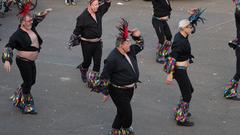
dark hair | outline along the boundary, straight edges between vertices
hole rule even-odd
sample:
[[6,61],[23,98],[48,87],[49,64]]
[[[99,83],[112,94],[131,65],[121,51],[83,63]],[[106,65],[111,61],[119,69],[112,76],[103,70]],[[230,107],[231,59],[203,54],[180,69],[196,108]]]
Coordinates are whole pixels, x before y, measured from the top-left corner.
[[20,16],[19,18],[20,24],[25,20],[27,16],[31,17],[33,16],[29,13],[25,16]]
[[89,3],[90,5],[95,1],[97,0],[89,0]]
[[116,47],[119,47],[124,41],[120,38],[117,37],[115,44]]

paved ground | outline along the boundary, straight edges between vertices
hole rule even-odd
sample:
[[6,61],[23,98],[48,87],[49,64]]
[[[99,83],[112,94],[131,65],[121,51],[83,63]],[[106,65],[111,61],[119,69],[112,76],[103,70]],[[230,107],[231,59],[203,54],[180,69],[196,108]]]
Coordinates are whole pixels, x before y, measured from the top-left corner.
[[[239,134],[240,116],[239,114],[240,110],[239,102],[228,101],[223,98],[223,89],[225,82],[229,80],[234,75],[235,69],[235,57],[234,51],[227,46],[227,42],[235,36],[235,28],[233,12],[233,6],[230,0],[172,0],[173,11],[169,23],[174,35],[177,31],[177,22],[181,19],[187,17],[186,10],[191,7],[198,7],[207,8],[205,16],[208,19],[205,25],[199,24],[197,32],[189,38],[192,45],[192,49],[195,59],[189,70],[191,80],[195,89],[192,100],[191,109],[195,126],[190,128],[178,127],[173,119],[172,110],[177,102],[180,95],[179,89],[175,81],[170,87],[164,84],[165,75],[162,71],[162,65],[155,63],[155,46],[157,39],[151,23],[152,7],[150,2],[145,2],[141,0],[133,0],[122,5],[116,5],[122,0],[113,0],[111,8],[104,18],[103,31],[104,50],[103,58],[105,58],[114,46],[114,39],[117,32],[115,26],[120,17],[125,17],[129,20],[131,28],[138,27],[142,32],[145,39],[146,47],[144,51],[139,55],[139,66],[141,74],[140,79],[143,83],[141,83],[135,93],[132,104],[134,115],[133,125],[137,135],[214,135]],[[44,42],[40,57],[37,63],[37,82],[32,89],[36,104],[39,114],[34,116],[21,114],[12,106],[8,98],[22,81],[15,62],[11,73],[7,74],[1,66],[0,71],[1,80],[0,85],[0,135],[28,135],[32,134],[39,135],[105,135],[111,126],[115,113],[115,108],[111,100],[105,104],[101,102],[101,96],[97,94],[89,92],[85,85],[81,82],[79,73],[75,68],[82,60],[81,48],[77,46],[74,50],[70,51],[65,48],[65,44],[73,30],[75,25],[75,19],[84,8],[86,4],[86,0],[79,1],[77,7],[65,7],[62,0],[40,0],[37,9],[38,11],[49,7],[53,7],[53,12],[38,26],[38,30],[45,41]],[[0,27],[0,36],[2,40],[0,43],[2,49],[9,37],[16,29],[18,23],[15,9],[0,21],[4,25]]]

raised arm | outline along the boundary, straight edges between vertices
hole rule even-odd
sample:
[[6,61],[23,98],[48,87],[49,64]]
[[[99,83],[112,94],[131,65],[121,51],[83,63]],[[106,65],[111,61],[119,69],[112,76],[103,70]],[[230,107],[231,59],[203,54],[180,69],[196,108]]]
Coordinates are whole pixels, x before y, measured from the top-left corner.
[[101,14],[103,16],[108,10],[111,5],[111,0],[102,0],[101,3],[102,3],[98,9],[98,10]]
[[36,27],[39,23],[43,21],[48,14],[48,13],[52,11],[52,9],[50,8],[46,9],[44,11],[40,12],[39,13],[34,15],[33,20],[33,27]]
[[144,48],[144,40],[142,36],[141,37],[141,33],[137,28],[133,28],[135,29],[131,30],[132,32],[131,37],[132,35],[132,39],[136,42],[132,45],[131,46],[131,51],[134,52],[135,55],[142,51]]

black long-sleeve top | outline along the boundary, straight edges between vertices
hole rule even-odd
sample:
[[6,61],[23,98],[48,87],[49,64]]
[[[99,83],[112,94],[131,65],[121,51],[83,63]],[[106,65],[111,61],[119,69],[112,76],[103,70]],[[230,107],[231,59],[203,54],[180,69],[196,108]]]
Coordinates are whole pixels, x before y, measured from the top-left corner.
[[77,21],[76,26],[73,32],[73,34],[78,35],[76,36],[80,35],[85,38],[89,39],[100,38],[102,35],[102,19],[103,15],[107,12],[111,4],[111,2],[105,2],[103,5],[99,6],[99,7],[96,13],[96,20],[97,20],[96,22],[88,11],[88,9],[85,9],[81,15],[77,18]]
[[152,14],[156,17],[159,17],[170,16],[172,10],[169,0],[152,0],[153,10],[154,14]]
[[101,75],[101,79],[109,80],[110,82],[111,83],[116,85],[121,86],[127,85],[139,82],[139,71],[137,62],[137,58],[136,56],[139,52],[143,50],[143,45],[139,45],[135,44],[130,46],[130,52],[127,53],[127,54],[131,61],[134,68],[134,70],[125,57],[125,56],[120,53],[117,48],[114,49],[104,61],[104,66],[103,71]]
[[10,38],[8,43],[7,43],[5,47],[10,47],[12,49],[16,49],[20,51],[40,51],[41,46],[42,42],[43,42],[41,38],[36,30],[36,26],[43,20],[41,20],[34,18],[33,17],[33,22],[31,30],[35,33],[38,39],[39,44],[39,48],[37,48],[33,46],[32,45],[31,47],[32,43],[31,39],[27,32],[23,31],[20,27],[20,24],[17,30],[13,34]]
[[184,37],[179,31],[175,36],[174,39],[171,49],[172,49],[172,53],[171,51],[170,56],[176,59],[176,61],[180,61],[179,62],[188,60],[194,57],[191,54],[191,47],[189,42],[188,37]]

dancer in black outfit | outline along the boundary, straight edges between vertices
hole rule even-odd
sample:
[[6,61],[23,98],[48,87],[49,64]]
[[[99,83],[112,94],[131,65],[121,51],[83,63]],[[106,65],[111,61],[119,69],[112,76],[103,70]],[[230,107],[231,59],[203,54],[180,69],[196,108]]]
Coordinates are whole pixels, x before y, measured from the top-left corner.
[[91,63],[92,58],[93,60],[94,65],[93,67],[93,71],[91,72],[97,72],[97,74],[100,70],[101,61],[102,53],[102,46],[103,48],[101,36],[102,36],[102,19],[103,15],[107,12],[111,4],[111,0],[104,0],[99,6],[99,1],[97,0],[90,0],[88,6],[77,19],[76,27],[75,28],[70,38],[69,45],[70,47],[81,44],[83,56],[83,62],[76,68],[80,68],[81,75],[83,82],[87,82],[86,74]]

